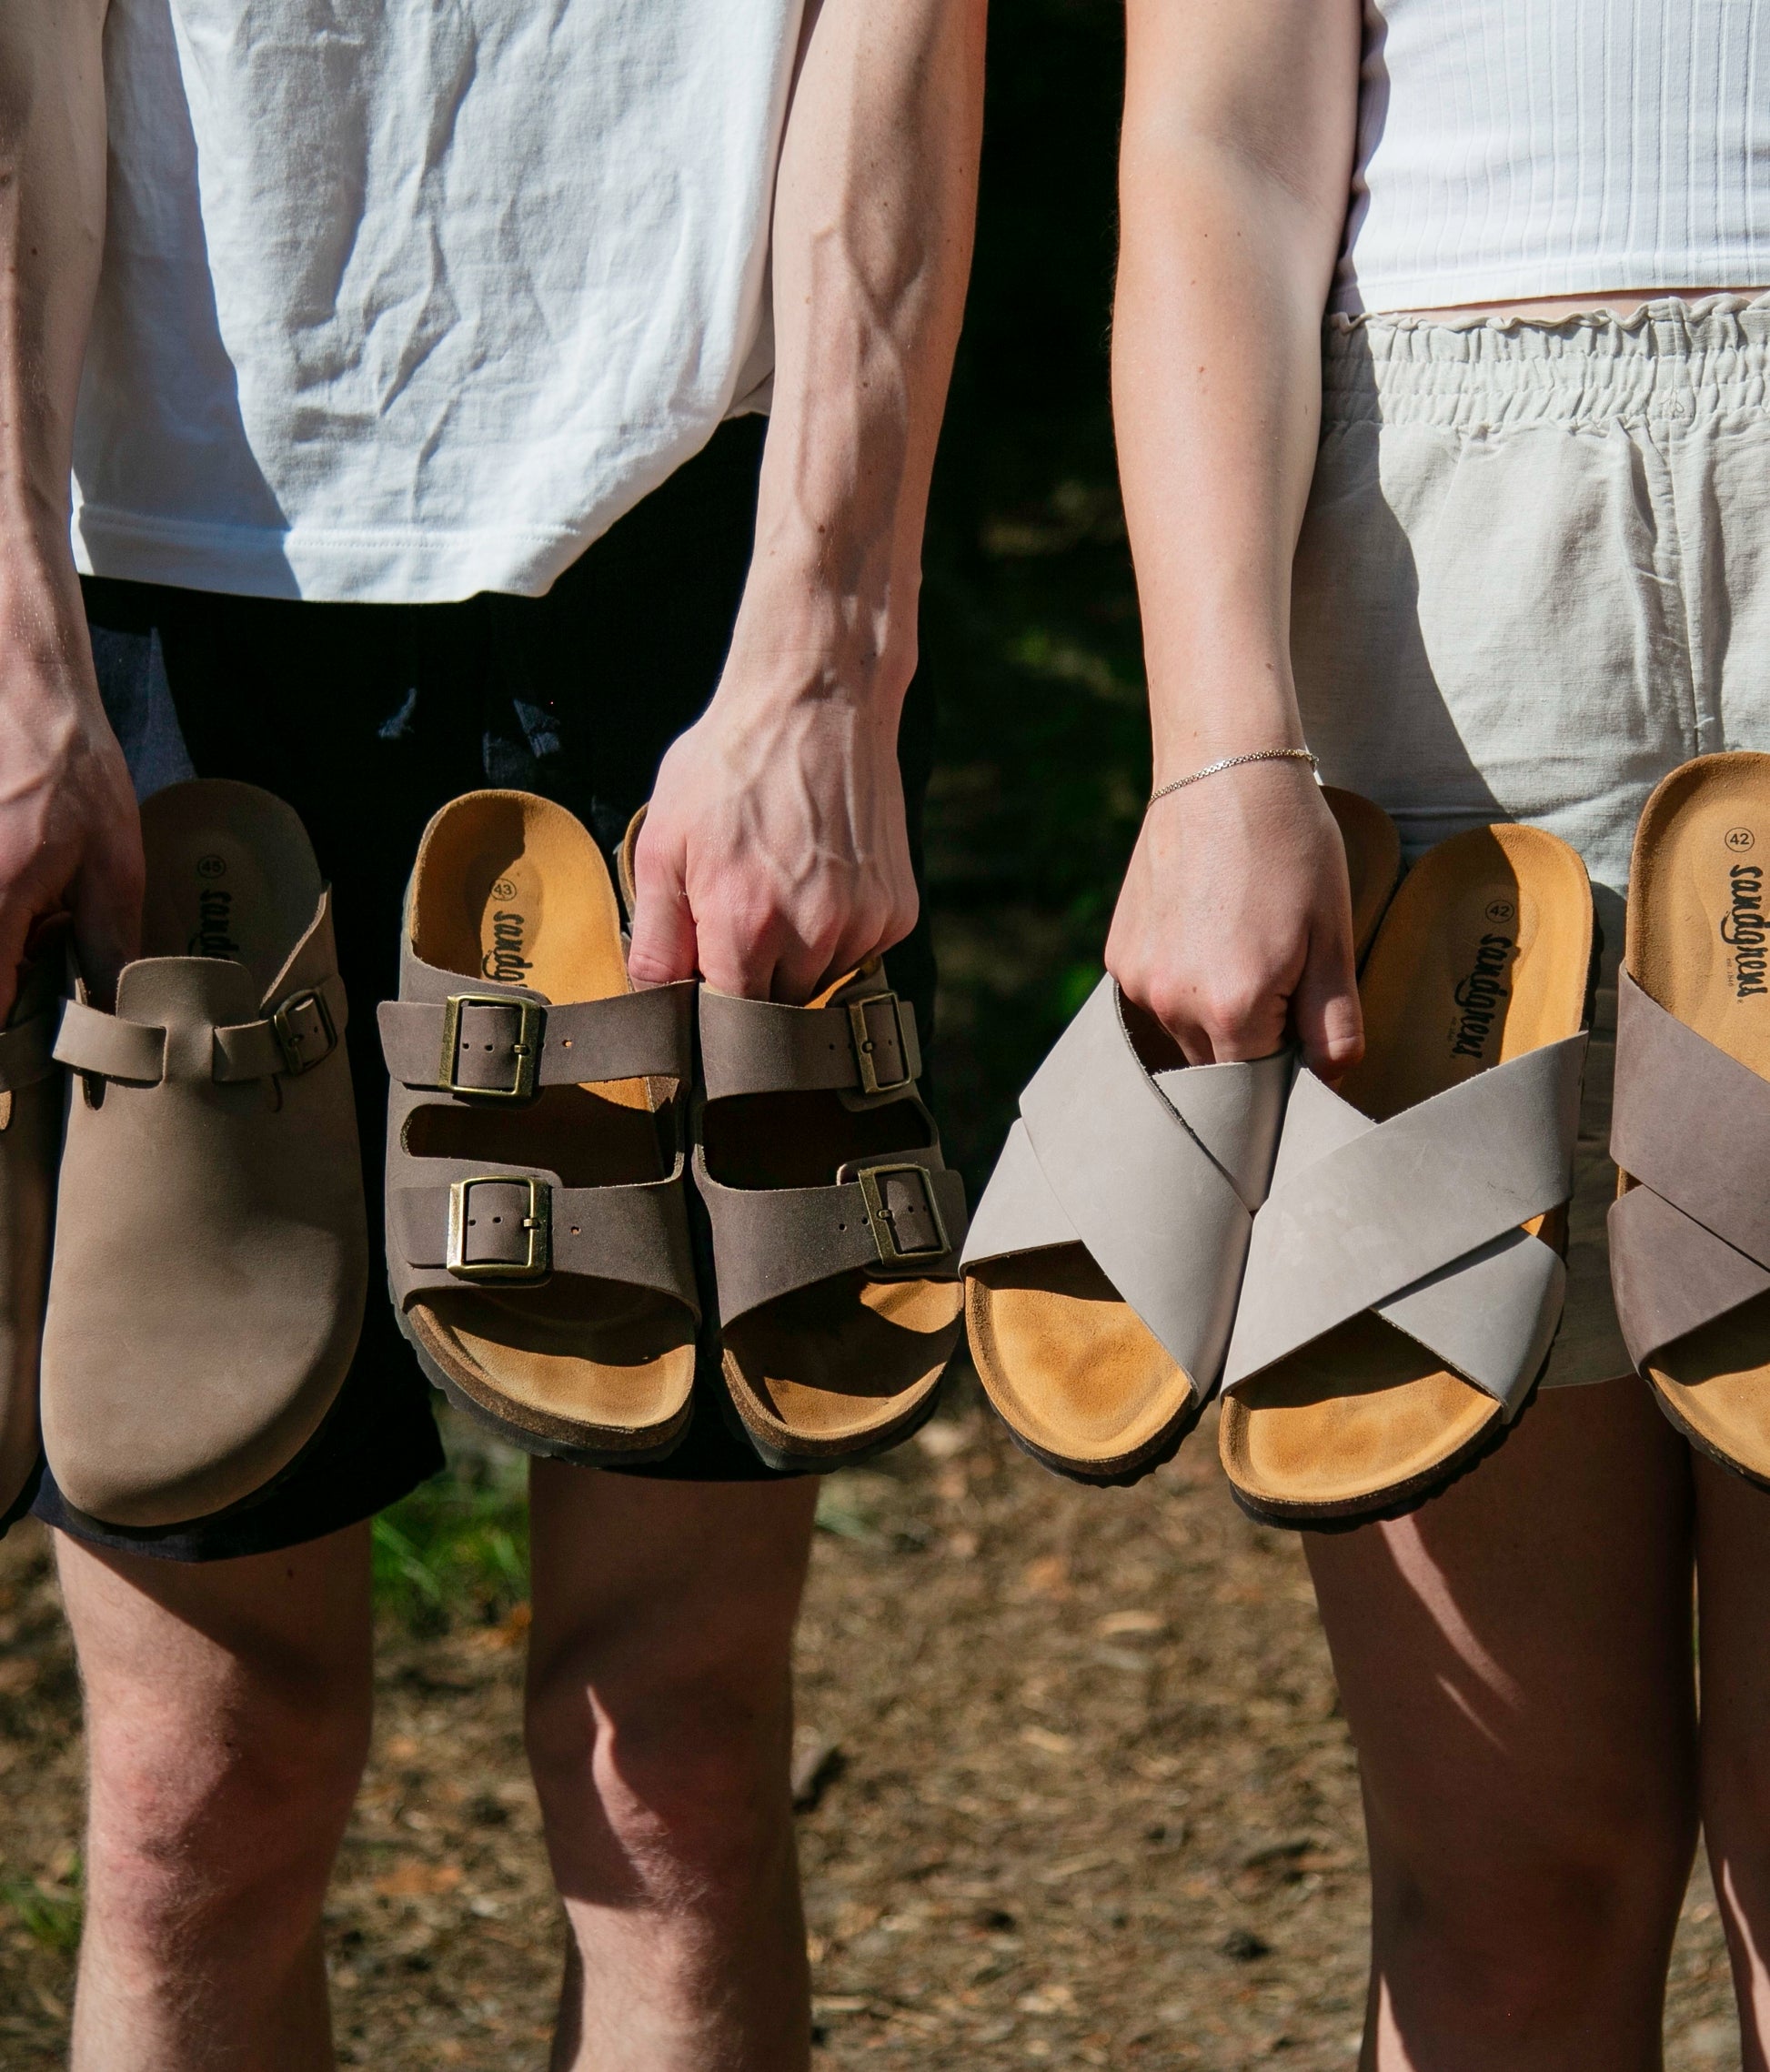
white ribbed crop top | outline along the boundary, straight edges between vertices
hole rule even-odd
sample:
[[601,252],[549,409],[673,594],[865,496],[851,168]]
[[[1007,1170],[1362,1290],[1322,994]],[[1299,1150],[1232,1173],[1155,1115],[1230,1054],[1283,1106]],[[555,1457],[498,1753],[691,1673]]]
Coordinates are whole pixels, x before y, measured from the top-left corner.
[[1770,286],[1770,0],[1366,0],[1354,188],[1333,305],[1337,311],[1380,311],[1623,289]]

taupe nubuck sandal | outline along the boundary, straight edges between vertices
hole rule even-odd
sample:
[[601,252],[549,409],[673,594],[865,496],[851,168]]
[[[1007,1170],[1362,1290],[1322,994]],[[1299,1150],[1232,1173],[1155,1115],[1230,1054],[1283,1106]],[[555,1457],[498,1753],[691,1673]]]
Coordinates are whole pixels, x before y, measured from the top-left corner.
[[938,1132],[918,1091],[920,1061],[913,1006],[893,993],[876,961],[801,1007],[741,999],[700,987],[699,1011],[703,1092],[696,1118],[695,1183],[710,1222],[727,1390],[752,1445],[775,1468],[827,1468],[853,1462],[900,1442],[930,1414],[963,1326],[957,1260],[967,1225],[962,1178],[944,1166]]
[[1612,1140],[1622,1190],[1608,1216],[1613,1283],[1625,1344],[1669,1420],[1707,1455],[1755,1481],[1770,1486],[1770,905],[1765,895],[1770,856],[1770,755],[1737,752],[1704,756],[1671,773],[1649,798],[1635,835],[1619,996],[1615,1099]]
[[166,1527],[216,1514],[264,1494],[304,1451],[333,1404],[358,1341],[367,1274],[363,1186],[328,890],[298,817],[282,801],[251,785],[213,780],[178,784],[150,798],[141,811],[146,870],[141,957],[121,974],[115,1014],[99,1011],[79,987],[64,1011],[53,1054],[74,1072],[59,1181],[42,1373],[43,1442],[66,1503],[90,1518],[125,1530]]
[[1224,1376],[1219,1450],[1239,1503],[1263,1522],[1293,1526],[1339,1525],[1409,1510],[1501,1443],[1536,1387],[1559,1323],[1566,1275],[1562,1259],[1594,962],[1590,890],[1578,855],[1551,834],[1523,826],[1472,830],[1438,846],[1405,878],[1377,934],[1361,981],[1367,1051],[1335,1092],[1305,1071],[1292,1087],[1269,1194],[1257,1217]]
[[57,1162],[62,1136],[64,1097],[61,1070],[51,1054],[59,1016],[65,953],[60,925],[40,931],[30,958],[20,969],[15,1003],[0,1035],[0,1534],[29,1507],[36,1490],[41,1455],[38,1403],[39,1371]]
[[391,1294],[400,1324],[432,1383],[523,1450],[590,1464],[632,1464],[662,1459],[679,1441],[689,1419],[699,1309],[685,1203],[685,1092],[691,1072],[692,984],[633,992],[608,868],[589,832],[564,808],[520,791],[484,790],[458,799],[434,817],[423,838],[407,897],[398,1000],[380,1008],[381,1035],[393,1082],[387,1137],[387,1227]]
[[[1254,1212],[1265,1192],[1294,1063],[1289,1050],[1251,1063],[1186,1066],[1172,1039],[1104,979],[1021,1094],[1020,1113],[974,1219],[964,1258],[970,1350],[987,1393],[1021,1447],[1053,1471],[1091,1484],[1128,1485],[1169,1459],[1196,1423],[1214,1388],[1228,1343]],[[1400,872],[1400,841],[1392,821],[1368,800],[1328,791],[1346,850],[1359,951],[1370,942]]]

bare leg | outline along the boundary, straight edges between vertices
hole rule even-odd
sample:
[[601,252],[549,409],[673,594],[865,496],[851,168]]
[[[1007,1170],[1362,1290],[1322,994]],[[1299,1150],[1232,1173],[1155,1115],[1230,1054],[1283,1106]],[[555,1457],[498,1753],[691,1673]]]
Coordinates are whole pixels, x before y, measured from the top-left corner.
[[1367,2072],[1645,2072],[1659,2067],[1664,1972],[1695,1843],[1696,1800],[1691,1627],[1692,1499],[1687,1450],[1632,1379],[1545,1394],[1499,1453],[1412,1517],[1337,1536],[1310,1535],[1307,1550],[1363,1772],[1374,1896],[1372,1997],[1363,2061]]
[[535,1618],[530,1650],[528,1738],[555,1875],[573,1932],[553,2065],[564,2072],[790,2072],[810,2061],[809,1983],[789,1797],[791,1639],[808,1558],[816,1484],[696,1484],[592,1474],[538,1462],[531,1477]]
[[80,1958],[72,2058],[74,2072],[319,2072],[334,2065],[320,1930],[323,1896],[366,1756],[372,1704],[367,1528],[360,1525],[288,1551],[196,1566],[100,1552],[57,1534],[59,1576],[78,1652],[85,1695],[90,1770],[86,1924]]
[[1770,2066],[1770,1494],[1698,1455],[1696,1470],[1698,1567],[1701,1607],[1702,1800],[1707,1846],[1732,1960],[1741,2019],[1743,2072],[1765,2072]]

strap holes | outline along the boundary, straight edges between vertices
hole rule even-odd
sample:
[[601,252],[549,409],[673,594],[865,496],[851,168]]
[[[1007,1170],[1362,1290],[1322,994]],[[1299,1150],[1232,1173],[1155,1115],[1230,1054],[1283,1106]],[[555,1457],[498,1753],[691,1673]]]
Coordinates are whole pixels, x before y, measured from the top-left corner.
[[568,1051],[573,1048],[573,1040],[568,1038],[562,1039],[562,1048]]
[[573,1225],[569,1227],[571,1235],[581,1234],[581,1226]]

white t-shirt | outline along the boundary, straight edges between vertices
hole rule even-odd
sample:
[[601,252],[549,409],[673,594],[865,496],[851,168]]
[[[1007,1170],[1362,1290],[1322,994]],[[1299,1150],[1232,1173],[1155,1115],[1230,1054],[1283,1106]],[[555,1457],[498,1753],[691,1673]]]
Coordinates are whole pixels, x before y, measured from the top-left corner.
[[75,556],[85,572],[228,592],[341,600],[437,602],[490,589],[538,595],[595,538],[704,444],[722,417],[764,405],[773,354],[765,287],[773,188],[804,0],[111,0],[106,44],[110,131],[110,218],[75,439]]

